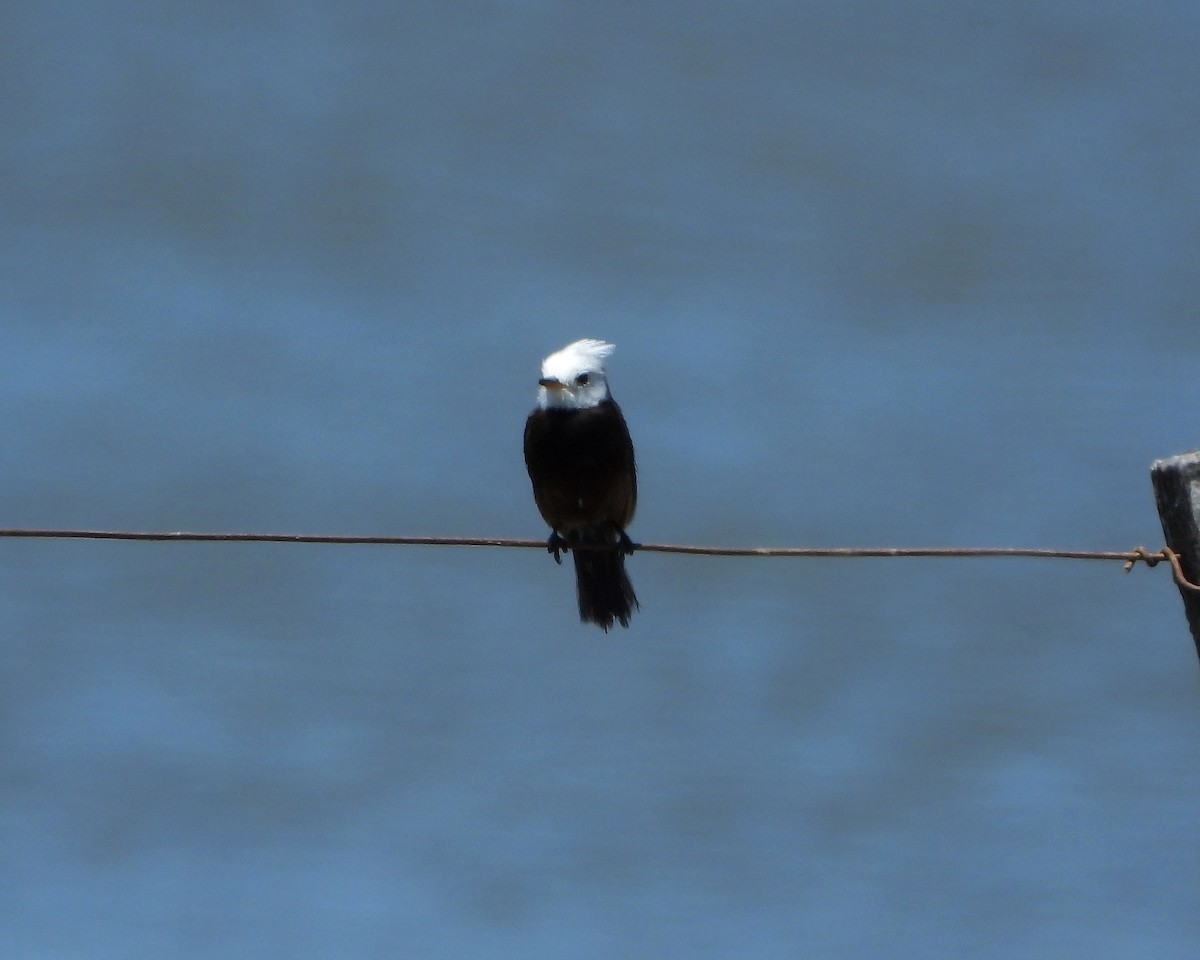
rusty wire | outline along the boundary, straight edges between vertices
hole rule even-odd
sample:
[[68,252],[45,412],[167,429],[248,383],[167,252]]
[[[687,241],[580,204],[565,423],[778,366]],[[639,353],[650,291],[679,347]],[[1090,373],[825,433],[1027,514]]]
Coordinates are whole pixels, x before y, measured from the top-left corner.
[[[1139,561],[1152,568],[1164,560],[1171,566],[1175,582],[1182,589],[1200,593],[1200,586],[1189,581],[1183,572],[1178,554],[1166,546],[1154,553],[1141,546],[1128,551],[1100,551],[1060,549],[998,547],[729,547],[650,543],[633,543],[632,550],[644,552],[733,557],[857,558],[899,558],[1023,557],[1029,558],[1122,561],[1126,573]],[[344,545],[508,547],[546,549],[547,541],[538,539],[491,537],[347,535],[235,532],[156,531],[124,531],[85,529],[10,529],[0,529],[0,539],[82,539],[138,541],[307,543]]]

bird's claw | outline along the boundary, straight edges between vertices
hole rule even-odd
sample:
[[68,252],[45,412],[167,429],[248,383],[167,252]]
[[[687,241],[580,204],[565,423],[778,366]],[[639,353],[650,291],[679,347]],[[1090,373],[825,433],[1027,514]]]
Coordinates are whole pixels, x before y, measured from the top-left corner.
[[552,554],[556,563],[561,565],[562,561],[561,553],[568,549],[567,542],[559,535],[557,531],[552,531],[547,541],[547,551]]

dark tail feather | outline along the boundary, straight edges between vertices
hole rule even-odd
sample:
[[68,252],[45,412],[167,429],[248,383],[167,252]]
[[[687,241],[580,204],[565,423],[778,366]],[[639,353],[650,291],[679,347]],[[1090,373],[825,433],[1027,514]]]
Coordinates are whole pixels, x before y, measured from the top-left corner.
[[572,550],[575,566],[580,620],[597,624],[607,632],[615,620],[627,628],[633,609],[638,607],[637,597],[625,570],[623,553],[618,549],[585,549]]

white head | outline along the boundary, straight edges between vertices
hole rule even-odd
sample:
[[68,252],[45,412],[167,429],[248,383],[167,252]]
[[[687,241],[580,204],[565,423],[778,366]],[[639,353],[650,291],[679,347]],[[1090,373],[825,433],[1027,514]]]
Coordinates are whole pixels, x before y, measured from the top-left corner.
[[542,364],[538,404],[539,408],[582,409],[596,406],[609,397],[604,361],[614,352],[614,345],[595,339],[581,339],[546,357]]

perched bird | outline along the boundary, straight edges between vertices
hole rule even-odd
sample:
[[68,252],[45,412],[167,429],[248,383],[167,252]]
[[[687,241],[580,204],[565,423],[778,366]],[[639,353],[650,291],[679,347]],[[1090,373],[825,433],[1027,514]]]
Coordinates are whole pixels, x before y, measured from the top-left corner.
[[527,420],[524,435],[524,454],[536,504],[543,519],[552,529],[547,548],[561,564],[561,551],[570,549],[574,558],[580,619],[608,630],[616,619],[626,628],[638,601],[625,570],[625,555],[634,548],[625,531],[634,516],[637,494],[634,448],[622,412],[610,394],[604,364],[615,348],[611,343],[583,338],[546,357],[542,364],[537,403]]

